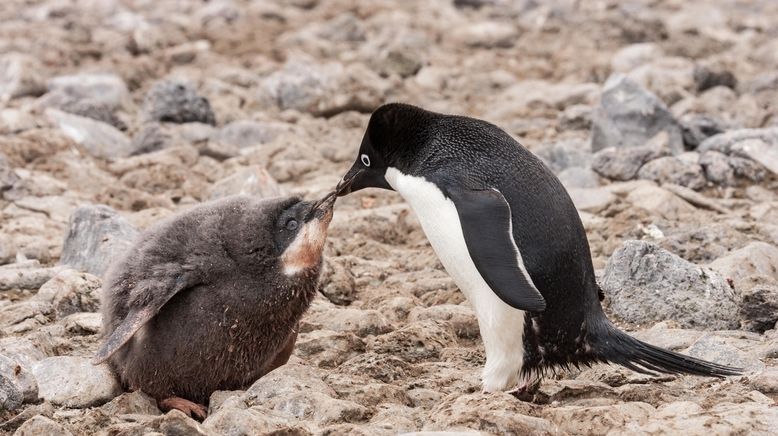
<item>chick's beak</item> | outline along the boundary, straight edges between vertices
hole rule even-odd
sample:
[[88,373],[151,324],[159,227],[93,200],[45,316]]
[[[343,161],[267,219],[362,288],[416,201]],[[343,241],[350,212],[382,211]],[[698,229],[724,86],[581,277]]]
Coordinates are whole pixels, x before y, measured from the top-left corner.
[[328,193],[324,197],[313,204],[305,219],[306,222],[313,219],[326,220],[328,224],[330,219],[331,221],[334,204],[337,198],[337,190]]

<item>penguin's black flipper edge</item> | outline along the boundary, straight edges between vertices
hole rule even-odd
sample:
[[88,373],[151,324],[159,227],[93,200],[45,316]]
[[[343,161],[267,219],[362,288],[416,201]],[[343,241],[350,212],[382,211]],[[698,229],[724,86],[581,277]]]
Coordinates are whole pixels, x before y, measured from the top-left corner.
[[446,192],[456,207],[464,237],[470,256],[479,272],[491,289],[506,303],[514,308],[527,311],[538,312],[545,310],[546,303],[543,297],[533,284],[528,274],[519,263],[519,252],[513,239],[511,213],[510,206],[501,193],[496,190],[475,190],[447,187]]
[[145,304],[130,308],[126,316],[107,338],[91,361],[93,365],[98,365],[104,362],[108,359],[126,343],[133,337],[133,335],[155,316],[170,299],[179,292],[190,287],[193,283],[187,283],[186,278],[191,277],[185,274],[176,278],[172,286],[167,287],[159,292],[149,292],[149,288],[144,291],[154,296],[148,301]]

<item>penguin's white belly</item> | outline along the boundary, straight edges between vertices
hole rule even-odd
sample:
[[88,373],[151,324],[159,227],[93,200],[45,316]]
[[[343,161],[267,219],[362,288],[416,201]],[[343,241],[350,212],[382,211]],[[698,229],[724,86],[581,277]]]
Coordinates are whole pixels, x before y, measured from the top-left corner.
[[504,390],[516,386],[523,363],[523,354],[524,312],[510,306],[504,302],[494,293],[478,271],[467,248],[456,207],[452,201],[446,198],[436,185],[422,178],[403,174],[394,168],[388,168],[385,177],[394,190],[403,196],[417,215],[424,231],[434,250],[448,273],[463,292],[473,307],[479,322],[479,327],[486,353],[486,363],[482,376],[484,391]]

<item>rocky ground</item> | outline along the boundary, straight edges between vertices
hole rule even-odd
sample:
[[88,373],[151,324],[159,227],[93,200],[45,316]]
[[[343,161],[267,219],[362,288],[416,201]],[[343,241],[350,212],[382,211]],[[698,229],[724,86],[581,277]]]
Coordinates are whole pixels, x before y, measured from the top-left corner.
[[[375,435],[444,430],[491,434],[768,434],[778,428],[778,135],[778,3],[770,1],[607,0],[603,1],[443,0],[434,1],[248,0],[6,0],[0,3],[0,418],[0,432],[7,434],[280,434]],[[505,394],[480,394],[479,373],[485,359],[474,314],[438,262],[408,206],[394,193],[370,189],[339,200],[327,247],[321,294],[305,317],[293,360],[243,391],[213,393],[209,417],[201,424],[176,411],[163,415],[143,393],[122,393],[108,369],[87,363],[98,344],[100,275],[141,229],[197,202],[237,193],[321,195],[338,181],[353,159],[371,110],[387,101],[404,101],[440,111],[478,116],[500,125],[546,161],[568,188],[586,227],[609,315],[637,337],[657,345],[746,369],[746,375],[723,380],[681,376],[648,377],[607,365],[562,372],[546,380],[530,403]]]

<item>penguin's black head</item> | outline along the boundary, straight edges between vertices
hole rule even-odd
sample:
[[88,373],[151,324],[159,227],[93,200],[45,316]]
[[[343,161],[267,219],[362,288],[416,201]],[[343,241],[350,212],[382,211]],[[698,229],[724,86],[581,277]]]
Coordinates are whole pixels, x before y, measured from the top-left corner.
[[338,195],[342,196],[361,189],[370,187],[392,189],[385,177],[387,168],[392,167],[406,173],[416,159],[419,150],[427,143],[426,127],[434,114],[414,106],[396,103],[390,103],[382,106],[375,110],[371,116],[356,159],[354,163],[343,179],[342,185],[338,190]]

